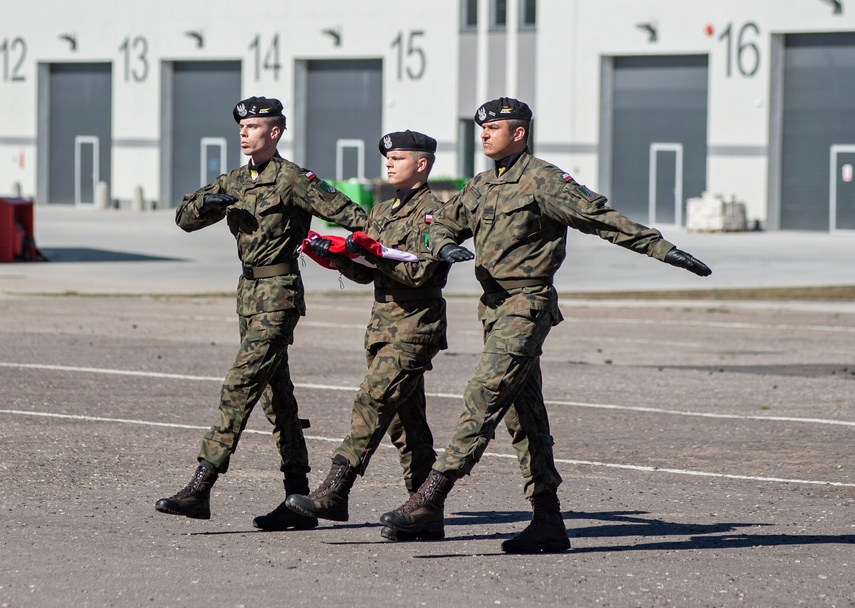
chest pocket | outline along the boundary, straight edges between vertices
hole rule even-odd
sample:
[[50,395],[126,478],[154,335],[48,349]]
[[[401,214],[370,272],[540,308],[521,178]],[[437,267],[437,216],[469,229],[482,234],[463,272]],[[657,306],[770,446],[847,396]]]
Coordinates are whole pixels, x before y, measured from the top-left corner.
[[282,213],[281,204],[281,198],[279,194],[270,194],[268,195],[263,195],[256,200],[256,212],[260,215],[264,215],[276,212]]
[[463,197],[461,202],[471,216],[476,216],[481,205],[482,196],[478,191],[473,188],[470,191],[471,195]]
[[539,206],[533,195],[525,195],[501,200],[498,205],[498,211],[502,222],[507,224],[508,231],[514,239],[522,239],[542,230],[542,220]]

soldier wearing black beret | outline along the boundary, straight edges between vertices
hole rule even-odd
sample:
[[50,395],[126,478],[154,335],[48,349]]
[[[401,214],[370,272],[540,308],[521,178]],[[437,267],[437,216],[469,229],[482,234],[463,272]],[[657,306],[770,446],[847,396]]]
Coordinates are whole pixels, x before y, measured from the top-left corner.
[[[511,435],[524,479],[524,493],[535,511],[531,523],[519,535],[502,543],[502,550],[511,553],[563,552],[570,547],[556,491],[562,480],[555,466],[547,412],[542,395],[540,359],[543,344],[552,326],[563,320],[552,279],[565,257],[568,226],[705,277],[712,272],[705,264],[666,241],[659,231],[636,223],[605,205],[607,199],[575,181],[568,173],[531,155],[527,145],[532,113],[527,103],[505,97],[486,102],[475,112],[475,121],[482,129],[481,139],[485,155],[495,161],[495,166],[470,180],[461,192],[444,205],[431,224],[430,238],[433,254],[450,263],[475,259],[475,274],[484,291],[478,311],[484,327],[484,350],[464,394],[464,410],[448,445],[435,464],[425,484],[402,506],[381,516],[380,522],[401,534],[441,536],[444,523],[444,501],[457,479],[470,473],[503,419]],[[474,237],[474,254],[459,243]]]
[[[415,254],[417,261],[399,261],[368,255],[374,269],[355,262],[344,254],[329,254],[330,240],[321,238],[311,242],[313,254],[330,258],[343,275],[359,283],[374,283],[375,301],[365,338],[368,371],[353,400],[350,432],[332,453],[332,467],[326,480],[308,496],[292,495],[286,501],[287,506],[302,515],[340,521],[348,520],[348,495],[358,475],[363,475],[384,434],[388,434],[398,449],[407,489],[411,493],[425,481],[436,458],[431,430],[428,426],[423,378],[437,352],[446,348],[446,305],[440,290],[445,286],[449,265],[431,254],[428,238],[430,222],[443,203],[432,194],[427,182],[434,160],[437,140],[418,132],[408,130],[385,134],[378,143],[379,152],[385,157],[388,181],[397,188],[395,198],[375,204],[369,212],[368,236],[389,247]],[[385,527],[380,534],[391,540],[440,537],[430,534],[407,535]],[[366,256],[367,252],[348,239],[345,243],[349,253]]]
[[475,123],[482,127],[484,123],[507,120],[531,121],[532,117],[532,112],[527,104],[515,99],[503,97],[483,104],[477,111],[475,117]]
[[262,117],[282,117],[282,126],[285,127],[285,118],[283,112],[283,106],[279,99],[262,97],[251,97],[241,101],[233,108],[233,115],[235,120],[239,125],[241,120],[245,118]]
[[[259,403],[273,426],[284,481],[285,495],[308,492],[308,455],[288,365],[288,351],[298,319],[306,313],[304,295],[296,254],[314,216],[336,223],[352,231],[366,229],[365,211],[308,170],[300,167],[278,155],[277,147],[286,125],[282,102],[275,98],[250,97],[235,104],[232,117],[238,123],[241,151],[250,161],[186,197],[176,210],[176,224],[188,233],[225,220],[237,243],[238,254],[243,268],[236,292],[241,346],[234,363],[223,381],[217,420],[203,438],[197,458],[198,465],[188,485],[173,496],[157,500],[154,508],[163,513],[202,519],[210,519],[210,490],[219,475],[225,474],[252,409]],[[274,510],[253,520],[254,527],[271,530],[316,528],[318,519],[296,515],[283,502]]]
[[389,151],[409,151],[424,152],[432,154],[436,153],[437,142],[433,138],[418,132],[407,130],[408,131],[390,133],[382,137],[378,145],[381,154],[386,158]]

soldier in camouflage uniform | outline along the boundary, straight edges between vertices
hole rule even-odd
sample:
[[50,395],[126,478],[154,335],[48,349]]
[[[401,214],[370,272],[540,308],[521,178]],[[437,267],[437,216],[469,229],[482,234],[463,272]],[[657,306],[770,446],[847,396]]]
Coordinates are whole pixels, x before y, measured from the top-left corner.
[[[218,420],[204,436],[198,458],[199,464],[189,484],[175,495],[157,500],[155,507],[160,512],[202,519],[210,518],[210,490],[219,474],[225,474],[251,412],[259,401],[272,426],[280,456],[286,494],[308,491],[308,456],[288,365],[288,350],[299,317],[305,315],[304,289],[295,258],[314,214],[352,230],[363,230],[367,224],[365,211],[310,172],[281,157],[276,149],[286,124],[280,101],[254,96],[237,104],[232,114],[239,127],[242,152],[251,159],[247,165],[218,177],[216,181],[185,197],[176,212],[176,224],[189,233],[225,219],[235,239],[243,270],[237,289],[237,307],[241,340],[240,350],[222,385]],[[278,509],[253,521],[254,526],[268,530],[305,529],[317,526],[317,519],[298,516],[284,506],[284,500]]]
[[[379,142],[380,151],[385,157],[389,182],[397,187],[396,198],[375,205],[369,213],[367,235],[387,247],[415,254],[417,262],[397,261],[370,255],[349,237],[345,245],[349,252],[365,256],[376,268],[369,268],[342,254],[329,254],[331,240],[319,238],[309,243],[315,255],[331,259],[342,274],[359,283],[375,283],[375,301],[365,337],[368,370],[354,400],[350,432],[332,453],[332,467],[326,480],[308,496],[293,494],[286,499],[286,505],[298,514],[338,521],[348,521],[348,495],[357,475],[364,475],[370,460],[387,430],[400,455],[407,488],[411,493],[425,481],[436,458],[431,431],[427,422],[423,374],[432,368],[431,361],[440,350],[446,348],[446,305],[441,292],[446,283],[449,265],[430,254],[428,236],[429,223],[442,204],[432,193],[427,182],[434,160],[437,141],[421,133],[407,131],[387,134]],[[395,539],[395,532],[390,529],[383,532]]]
[[[436,462],[427,480],[405,504],[379,518],[385,526],[410,534],[442,531],[444,499],[457,479],[469,473],[480,458],[503,416],[523,473],[525,494],[535,511],[530,525],[515,537],[504,542],[501,549],[510,553],[560,552],[570,548],[556,492],[562,480],[554,464],[552,439],[542,393],[540,353],[551,327],[563,320],[552,280],[566,254],[567,226],[705,277],[712,272],[705,264],[666,241],[658,231],[635,223],[606,205],[606,198],[577,183],[569,174],[531,155],[526,145],[532,113],[526,104],[508,97],[486,102],[476,113],[475,122],[483,128],[481,138],[485,154],[495,161],[495,168],[478,174],[435,216],[430,235],[432,250],[449,263],[476,259],[475,273],[484,290],[478,309],[484,332],[484,350],[464,394],[464,410],[446,450]],[[475,255],[459,244],[473,236]]]

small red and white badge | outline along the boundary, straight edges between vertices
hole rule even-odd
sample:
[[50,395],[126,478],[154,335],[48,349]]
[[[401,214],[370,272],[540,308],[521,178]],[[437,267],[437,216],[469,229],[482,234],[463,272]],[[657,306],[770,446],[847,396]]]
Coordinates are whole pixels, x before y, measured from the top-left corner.
[[308,171],[305,175],[307,179],[312,180],[316,178],[316,174],[314,172],[310,171]]
[[426,214],[424,218],[425,223],[429,223],[428,224],[432,223],[433,219],[433,218],[431,214]]
[[574,179],[572,177],[569,173],[563,173],[562,178],[565,182],[568,182]]

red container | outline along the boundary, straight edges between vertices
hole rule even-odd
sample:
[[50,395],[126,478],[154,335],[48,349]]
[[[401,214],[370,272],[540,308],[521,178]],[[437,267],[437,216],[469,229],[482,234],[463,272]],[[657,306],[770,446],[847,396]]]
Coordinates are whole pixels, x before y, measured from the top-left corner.
[[5,198],[0,198],[0,262],[33,261],[38,259],[38,251],[35,245],[34,235],[33,204],[32,200]]

